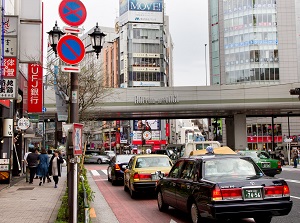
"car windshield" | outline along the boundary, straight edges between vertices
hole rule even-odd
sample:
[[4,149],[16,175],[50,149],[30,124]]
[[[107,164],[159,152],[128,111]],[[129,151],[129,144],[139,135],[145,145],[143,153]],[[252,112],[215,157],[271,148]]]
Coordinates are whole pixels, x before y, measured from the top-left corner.
[[172,164],[167,157],[141,157],[137,159],[136,164],[136,168],[140,168],[155,167],[170,167]]
[[116,158],[116,162],[119,163],[128,163],[130,159],[133,155],[118,155]]
[[204,162],[204,178],[209,179],[219,177],[227,178],[237,177],[241,177],[241,178],[257,176],[257,175],[261,176],[263,175],[261,171],[251,162],[249,160],[238,158],[223,158],[221,159],[214,159],[208,160]]

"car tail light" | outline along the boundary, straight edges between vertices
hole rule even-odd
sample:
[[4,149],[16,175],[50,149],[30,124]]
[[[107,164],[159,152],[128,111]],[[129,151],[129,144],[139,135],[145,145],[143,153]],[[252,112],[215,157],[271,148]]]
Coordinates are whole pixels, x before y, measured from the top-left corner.
[[[289,195],[289,189],[287,185],[283,185],[285,186],[268,186],[264,188],[265,194],[265,198],[275,198],[282,197],[285,195],[283,194],[288,192]],[[286,190],[285,192],[283,191]]]
[[133,180],[151,180],[151,174],[143,174],[135,173],[133,178],[135,179]]
[[217,186],[216,185],[212,192],[212,199],[213,201],[217,201],[222,200],[222,196],[220,188]]
[[284,185],[283,188],[283,197],[290,197],[290,193],[289,186],[288,185]]
[[115,164],[115,170],[119,171],[120,170],[120,166],[117,164]]
[[242,199],[242,192],[241,188],[231,188],[229,189],[221,189],[221,193],[223,198],[223,200],[235,200]]
[[235,200],[242,199],[242,192],[241,188],[236,188],[224,189],[220,189],[217,185],[212,192],[212,199],[213,201],[224,200]]
[[281,162],[279,160],[277,164],[279,169],[280,167],[281,169]]

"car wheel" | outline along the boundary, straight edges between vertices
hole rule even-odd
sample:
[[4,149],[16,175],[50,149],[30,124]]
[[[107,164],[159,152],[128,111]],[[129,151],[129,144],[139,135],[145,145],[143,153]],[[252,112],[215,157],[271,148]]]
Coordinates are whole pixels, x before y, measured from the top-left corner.
[[130,187],[132,186],[129,186],[129,190],[131,198],[134,199],[136,198],[136,192]]
[[193,223],[198,223],[200,222],[199,218],[200,220],[200,215],[198,209],[198,208],[195,202],[193,202],[190,208],[190,216]]
[[162,193],[163,192],[159,191],[157,196],[157,200],[159,211],[164,212],[168,210],[169,206],[169,204],[168,206],[165,202],[164,204]]
[[111,182],[113,186],[117,185],[117,181],[112,179],[111,178]]
[[102,164],[102,160],[100,159],[98,159],[97,162],[98,164]]
[[253,219],[256,221],[254,222],[259,223],[270,223],[272,219],[272,217],[257,217]]

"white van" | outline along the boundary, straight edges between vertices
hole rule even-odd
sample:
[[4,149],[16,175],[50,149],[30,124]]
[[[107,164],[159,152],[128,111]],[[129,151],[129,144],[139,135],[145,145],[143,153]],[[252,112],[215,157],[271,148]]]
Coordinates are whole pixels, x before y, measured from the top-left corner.
[[207,148],[207,146],[213,146],[211,147],[216,148],[221,147],[221,146],[220,142],[216,141],[198,141],[196,142],[190,142],[185,144],[185,149],[184,147],[182,156],[187,157],[189,156],[192,151],[198,150],[202,150]]

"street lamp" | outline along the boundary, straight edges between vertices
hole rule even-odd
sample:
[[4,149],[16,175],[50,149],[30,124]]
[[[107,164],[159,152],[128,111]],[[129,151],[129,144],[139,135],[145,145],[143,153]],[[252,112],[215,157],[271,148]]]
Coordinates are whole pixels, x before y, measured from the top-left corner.
[[51,31],[47,32],[49,36],[49,41],[50,45],[55,53],[55,54],[57,58],[57,48],[56,50],[57,44],[59,40],[65,33],[61,31],[57,24],[57,20],[55,23],[55,25]]
[[100,53],[103,46],[104,41],[103,37],[104,37],[107,35],[103,33],[98,26],[98,23],[96,23],[96,26],[93,33],[87,35],[89,35],[91,39],[92,48],[93,46],[94,50],[95,54],[96,52],[97,58],[98,60],[99,53]]

